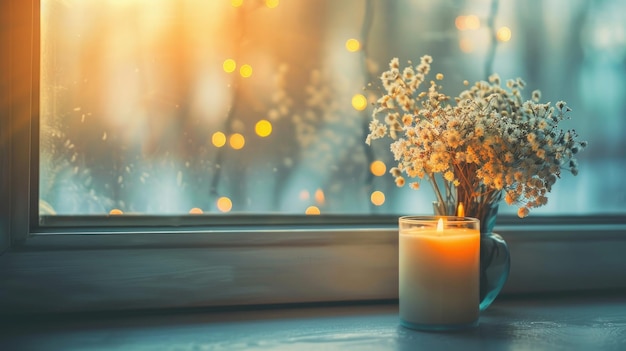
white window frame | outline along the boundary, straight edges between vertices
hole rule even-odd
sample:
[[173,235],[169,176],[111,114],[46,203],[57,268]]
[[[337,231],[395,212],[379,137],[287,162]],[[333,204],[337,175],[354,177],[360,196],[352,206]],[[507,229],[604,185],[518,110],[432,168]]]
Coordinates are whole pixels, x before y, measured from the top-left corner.
[[[30,63],[38,56],[33,40],[37,26],[39,1],[1,2],[2,23],[9,23],[9,31],[3,31],[0,46],[0,62],[2,105],[0,127],[12,133],[1,133],[0,171],[3,202],[0,207],[0,314],[119,310],[154,308],[175,308],[346,301],[376,301],[397,299],[398,287],[397,226],[392,224],[372,225],[292,225],[234,226],[224,229],[206,227],[176,227],[96,230],[60,229],[46,233],[39,232],[32,218],[38,198],[30,160],[32,152],[38,149],[36,134],[37,102],[30,98],[38,85],[36,66]],[[626,289],[626,219],[616,216],[530,218],[523,221],[506,220],[495,228],[509,243],[512,260],[511,274],[502,294],[519,294],[573,291]]]

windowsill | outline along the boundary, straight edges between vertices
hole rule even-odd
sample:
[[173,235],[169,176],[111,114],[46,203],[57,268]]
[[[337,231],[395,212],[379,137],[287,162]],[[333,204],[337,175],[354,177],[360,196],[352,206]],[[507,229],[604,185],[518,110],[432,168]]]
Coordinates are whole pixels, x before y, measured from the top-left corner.
[[464,350],[505,349],[556,350],[623,350],[626,346],[626,297],[618,295],[556,295],[497,300],[488,310],[482,313],[479,326],[468,331],[451,333],[433,333],[412,331],[399,326],[396,303],[357,305],[268,307],[225,311],[152,312],[148,314],[120,314],[66,316],[36,321],[29,318],[2,329],[1,349],[11,350],[90,349],[209,350],[319,350],[403,350],[426,349]]
[[[393,300],[398,296],[398,270],[397,227],[357,228],[341,230],[290,230],[266,232],[244,231],[223,233],[175,232],[121,234],[70,234],[36,235],[28,239],[24,247],[0,255],[0,316],[55,312],[113,311],[135,309],[149,309],[349,301]],[[626,261],[622,258],[626,249],[626,223],[599,225],[579,223],[575,225],[505,225],[495,228],[509,243],[512,258],[511,274],[502,291],[502,295],[554,292],[572,292],[626,289]]]

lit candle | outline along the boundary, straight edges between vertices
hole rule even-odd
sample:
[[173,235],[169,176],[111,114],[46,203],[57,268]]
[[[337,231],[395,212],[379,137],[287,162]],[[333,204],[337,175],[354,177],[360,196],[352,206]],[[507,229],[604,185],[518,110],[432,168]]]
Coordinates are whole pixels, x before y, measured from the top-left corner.
[[453,217],[401,217],[399,221],[400,226],[399,237],[399,307],[401,324],[409,328],[439,330],[463,328],[477,325],[479,314],[479,266],[480,244],[479,221],[473,218]]

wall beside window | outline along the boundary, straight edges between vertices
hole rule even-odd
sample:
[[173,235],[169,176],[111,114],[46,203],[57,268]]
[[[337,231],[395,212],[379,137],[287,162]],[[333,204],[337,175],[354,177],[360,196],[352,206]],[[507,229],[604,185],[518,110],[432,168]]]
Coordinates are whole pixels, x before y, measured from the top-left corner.
[[33,91],[38,84],[39,78],[34,80],[33,67],[34,48],[33,33],[36,29],[36,23],[33,17],[33,4],[29,2],[20,3],[10,2],[1,2],[2,28],[0,46],[3,53],[0,57],[1,94],[0,99],[0,166],[0,189],[3,201],[0,205],[0,236],[1,248],[27,237],[27,225],[30,220],[29,206],[31,193],[30,188],[31,151],[38,141],[31,138],[31,123],[38,115],[33,108]]

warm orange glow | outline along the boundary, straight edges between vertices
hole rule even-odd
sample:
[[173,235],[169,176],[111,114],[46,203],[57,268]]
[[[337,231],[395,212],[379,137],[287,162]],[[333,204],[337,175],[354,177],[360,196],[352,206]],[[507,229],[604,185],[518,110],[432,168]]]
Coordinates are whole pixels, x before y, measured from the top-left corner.
[[280,1],[278,0],[265,0],[265,5],[269,8],[274,8],[278,6]]
[[252,74],[252,68],[250,65],[246,64],[245,64],[241,66],[240,71],[240,75],[245,78],[247,78],[251,76]]
[[231,5],[236,8],[236,7],[240,7],[243,3],[243,0],[231,0]]
[[226,59],[223,63],[223,69],[225,72],[230,73],[234,72],[236,68],[236,64],[235,60],[231,59]]
[[378,160],[373,162],[370,165],[370,170],[373,175],[378,176],[382,176],[385,174],[386,170],[386,166],[382,161]]
[[220,132],[215,132],[212,136],[212,141],[213,145],[217,147],[221,147],[225,145],[226,141],[226,137],[224,133]]
[[385,201],[385,196],[383,192],[379,191],[373,191],[370,198],[371,201],[374,205],[379,206],[383,205]]
[[320,213],[320,209],[316,206],[310,206],[305,210],[305,214],[308,215],[319,215]]
[[352,39],[348,39],[345,44],[346,49],[350,52],[355,52],[360,50],[361,45],[359,41],[357,39],[351,38]]
[[367,100],[365,96],[361,94],[357,94],[353,96],[352,101],[352,107],[358,111],[363,111],[367,106]]
[[442,233],[443,231],[444,226],[443,225],[443,218],[439,218],[437,225],[436,231],[439,233]]
[[109,215],[122,215],[123,213],[124,212],[119,209],[112,209],[111,211],[110,209]]
[[232,148],[236,150],[242,149],[244,147],[245,143],[245,139],[243,135],[239,133],[235,133],[230,136],[229,143]]
[[498,29],[496,35],[497,40],[502,42],[506,42],[510,40],[512,35],[510,28],[509,28],[505,26]]
[[217,206],[218,210],[224,213],[230,212],[232,208],[232,201],[227,197],[220,197],[217,201]]
[[203,214],[203,210],[199,208],[193,207],[195,208],[190,209],[189,214]]
[[269,121],[265,120],[261,120],[255,124],[255,133],[261,137],[265,137],[269,136],[272,132],[272,125]]
[[319,204],[324,204],[325,200],[325,196],[324,192],[320,189],[317,189],[314,195],[315,199],[315,201]]

